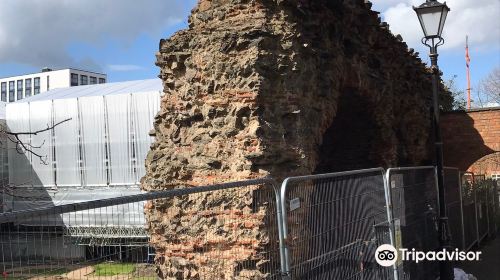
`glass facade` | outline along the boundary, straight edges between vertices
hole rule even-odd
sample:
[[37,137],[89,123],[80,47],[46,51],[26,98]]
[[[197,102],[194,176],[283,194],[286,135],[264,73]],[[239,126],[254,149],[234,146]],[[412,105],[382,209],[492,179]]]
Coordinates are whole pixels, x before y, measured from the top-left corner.
[[80,75],[80,84],[83,85],[88,85],[88,76],[84,75]]
[[25,80],[25,97],[28,97],[32,95],[32,79],[30,78]]
[[23,80],[17,80],[17,100],[19,100],[23,99]]
[[34,93],[35,95],[40,93],[40,79],[41,78],[37,77],[35,78],[34,79]]
[[99,84],[102,84],[106,82],[107,81],[103,78],[99,78]]
[[6,102],[7,102],[7,84],[6,82],[2,82],[1,85],[1,101]]
[[15,100],[15,82],[13,81],[9,81],[9,102],[14,102]]
[[97,84],[97,78],[92,76],[90,76],[90,84],[92,85],[93,84]]
[[80,85],[78,83],[78,74],[72,73],[71,74],[71,86],[76,86]]

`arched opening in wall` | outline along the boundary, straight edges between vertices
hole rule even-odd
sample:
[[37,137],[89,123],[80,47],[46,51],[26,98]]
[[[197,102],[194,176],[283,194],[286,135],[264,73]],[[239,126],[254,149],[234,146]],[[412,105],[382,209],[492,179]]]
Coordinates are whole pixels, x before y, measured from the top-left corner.
[[373,104],[355,88],[345,88],[339,97],[337,108],[337,113],[332,123],[323,136],[323,141],[319,151],[319,161],[314,173],[324,173],[358,169],[375,167],[376,165],[371,159],[371,152],[374,139],[377,139],[377,127],[373,115]]
[[486,175],[487,178],[495,177],[499,176],[500,178],[500,152],[495,152],[493,153],[485,156],[481,158],[472,164],[467,170],[467,171],[472,172],[476,174]]

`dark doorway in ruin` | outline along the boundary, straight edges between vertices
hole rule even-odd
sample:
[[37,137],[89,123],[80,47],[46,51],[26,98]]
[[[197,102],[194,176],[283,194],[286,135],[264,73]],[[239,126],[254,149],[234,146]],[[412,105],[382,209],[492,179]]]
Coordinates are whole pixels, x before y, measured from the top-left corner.
[[375,167],[378,165],[370,159],[370,155],[373,143],[377,138],[377,126],[374,120],[373,111],[374,107],[366,96],[363,96],[356,88],[345,88],[339,97],[337,113],[332,123],[323,136],[323,141],[319,151],[319,162],[314,173],[324,173]]

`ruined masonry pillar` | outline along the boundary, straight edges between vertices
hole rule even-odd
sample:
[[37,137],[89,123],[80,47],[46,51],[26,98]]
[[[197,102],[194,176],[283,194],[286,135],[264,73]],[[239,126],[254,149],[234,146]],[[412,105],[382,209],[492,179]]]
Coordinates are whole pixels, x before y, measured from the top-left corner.
[[[164,96],[151,135],[156,137],[146,160],[147,175],[142,179],[142,188],[147,191],[204,185],[270,176],[279,180],[288,176],[310,174],[320,165],[327,170],[336,163],[322,147],[328,147],[329,135],[336,138],[342,132],[326,134],[338,112],[339,100],[363,100],[362,112],[372,124],[372,135],[356,145],[371,152],[349,161],[361,166],[387,166],[398,163],[418,163],[427,158],[427,134],[429,130],[427,98],[430,87],[429,77],[420,59],[407,50],[407,46],[380,24],[378,16],[364,1],[252,0],[200,0],[189,19],[189,28],[161,41],[156,63],[164,86]],[[252,241],[241,243],[241,238],[229,239],[220,238],[228,228],[210,222],[224,218],[227,212],[211,212],[201,217],[197,211],[216,198],[211,197],[158,201],[146,204],[146,215],[160,275],[167,279],[195,279],[213,270],[213,279],[260,279],[269,268],[268,257],[259,254],[278,240],[265,229],[264,216],[275,209],[265,208],[250,211],[247,206],[256,202],[257,189],[249,190],[247,194],[225,193],[240,215],[233,228],[233,234]],[[227,251],[234,247],[243,252],[211,267],[207,259],[217,254],[217,250]],[[194,223],[186,223],[181,216],[197,217]],[[206,234],[204,241],[200,241],[198,234]],[[360,137],[349,141],[355,143]]]

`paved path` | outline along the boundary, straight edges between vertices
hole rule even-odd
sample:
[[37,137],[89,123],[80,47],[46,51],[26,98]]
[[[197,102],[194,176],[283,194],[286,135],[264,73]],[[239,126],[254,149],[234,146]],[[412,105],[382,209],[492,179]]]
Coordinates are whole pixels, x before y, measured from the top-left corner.
[[481,260],[476,262],[463,262],[457,266],[463,269],[466,273],[472,274],[480,280],[500,280],[500,233],[496,239],[489,241],[485,243],[477,250],[482,252],[481,256]]

